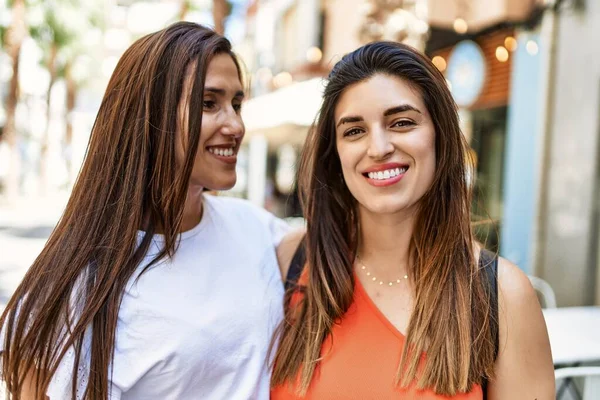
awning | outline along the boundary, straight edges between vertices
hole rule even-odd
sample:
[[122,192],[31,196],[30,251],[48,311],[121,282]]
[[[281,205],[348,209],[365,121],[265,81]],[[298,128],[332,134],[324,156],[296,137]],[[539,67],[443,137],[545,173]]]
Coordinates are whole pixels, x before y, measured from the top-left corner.
[[245,123],[247,136],[261,134],[265,136],[271,146],[277,146],[283,143],[302,144],[309,128],[315,119],[322,103],[322,98],[325,82],[324,78],[314,78],[309,80],[295,83],[270,93],[252,98],[245,103],[242,109],[242,117]]
[[498,23],[507,21],[518,22],[528,20],[531,13],[536,7],[540,7],[546,4],[546,0],[464,0],[460,2],[456,1],[440,0],[428,0],[428,22],[430,26],[442,28],[451,29],[456,18],[462,18],[466,21],[471,32],[475,32]]

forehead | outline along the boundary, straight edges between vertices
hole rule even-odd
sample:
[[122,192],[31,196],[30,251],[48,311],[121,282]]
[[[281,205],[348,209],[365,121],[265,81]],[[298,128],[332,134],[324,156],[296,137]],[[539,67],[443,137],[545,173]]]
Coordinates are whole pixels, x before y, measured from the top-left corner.
[[415,87],[399,77],[382,74],[377,74],[367,79],[352,85],[345,89],[338,102],[335,109],[335,116],[336,120],[344,116],[352,115],[363,116],[374,113],[379,114],[392,107],[407,104],[419,109],[422,113],[426,113],[427,111],[420,93]]
[[205,86],[223,89],[234,92],[234,93],[242,90],[242,86],[239,75],[238,69],[232,57],[228,54],[222,53],[214,56],[209,63],[207,69]]

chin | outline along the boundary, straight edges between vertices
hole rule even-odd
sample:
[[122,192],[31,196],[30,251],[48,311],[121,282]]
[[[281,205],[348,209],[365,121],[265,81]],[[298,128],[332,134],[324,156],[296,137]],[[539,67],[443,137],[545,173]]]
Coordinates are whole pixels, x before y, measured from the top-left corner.
[[382,215],[391,214],[395,214],[409,209],[408,205],[403,202],[401,203],[397,201],[383,201],[379,202],[372,202],[363,204],[363,207],[373,214],[378,214]]
[[228,176],[218,177],[214,176],[209,179],[203,178],[205,179],[192,179],[192,182],[194,182],[207,190],[216,191],[225,191],[233,188],[237,180],[236,174],[232,174],[234,175]]
[[371,213],[381,215],[394,214],[398,212],[402,211],[403,207],[389,207],[387,206],[383,207],[377,206],[379,207],[367,207],[367,208]]
[[236,182],[236,178],[231,180],[214,182],[212,182],[204,187],[206,187],[212,189],[210,190],[224,191],[229,190],[233,188]]

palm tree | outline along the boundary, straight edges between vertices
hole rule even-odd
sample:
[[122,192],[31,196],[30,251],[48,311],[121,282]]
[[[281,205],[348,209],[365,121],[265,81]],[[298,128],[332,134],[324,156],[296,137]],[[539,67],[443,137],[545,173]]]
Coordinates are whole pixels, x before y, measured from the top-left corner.
[[224,34],[224,26],[225,18],[229,15],[231,11],[231,7],[230,3],[226,0],[213,0],[213,6],[212,11],[214,24],[214,28],[216,32],[222,35]]
[[72,161],[73,124],[73,115],[76,103],[77,94],[80,86],[80,84],[74,77],[72,71],[74,61],[71,59],[67,61],[64,70],[64,77],[66,85],[66,111],[65,120],[66,124],[65,129],[65,135],[63,147],[63,153],[65,160],[67,175],[67,185],[70,186],[74,183],[74,177]]
[[[225,19],[231,14],[232,8],[231,2],[227,0],[213,0],[212,8],[212,12],[214,24],[214,30],[218,33],[222,35],[224,34],[224,27]],[[195,4],[195,0],[179,0],[179,10],[177,14],[178,20],[184,20],[189,12],[193,10],[197,10],[198,8]]]
[[64,61],[58,75],[64,79],[66,88],[65,101],[65,134],[63,142],[63,156],[65,161],[67,173],[67,186],[71,186],[74,182],[75,174],[72,163],[73,121],[73,116],[76,105],[77,96],[81,88],[87,84],[93,73],[91,66],[82,64],[80,61],[90,57],[95,51],[85,39],[84,33],[94,29],[98,29],[103,30],[105,26],[105,14],[103,8],[98,6],[97,0],[80,0],[78,14],[85,16],[85,24],[76,29],[73,39],[64,48],[63,54]]
[[22,44],[27,35],[27,28],[25,16],[26,8],[25,0],[13,0],[10,4],[12,11],[12,19],[3,39],[6,51],[12,62],[12,76],[10,80],[8,93],[5,104],[6,118],[2,136],[9,146],[11,158],[6,185],[6,194],[9,199],[13,200],[18,196],[19,190],[20,168],[20,155],[17,146],[18,141],[15,120],[16,109],[19,96],[19,61]]
[[[68,176],[68,186],[72,180],[72,169],[71,160],[69,156],[73,133],[72,120],[72,113],[75,107],[75,102],[79,84],[73,75],[72,69],[77,59],[89,51],[82,41],[86,31],[103,25],[100,11],[89,1],[58,0],[44,3],[44,23],[32,30],[32,35],[44,52],[43,63],[49,74],[49,83],[46,94],[46,124],[41,144],[39,169],[40,181],[40,190],[43,195],[46,191],[47,185],[48,154],[51,112],[51,95],[53,87],[59,78],[64,78],[67,91],[66,96],[65,136],[64,145],[67,150],[62,152],[65,156]],[[74,16],[80,18],[79,23],[73,23]]]
[[190,10],[192,6],[191,1],[192,0],[180,0],[180,3],[178,15],[178,20],[184,20],[187,14]]
[[[222,35],[224,34],[224,27],[225,19],[231,14],[232,8],[231,2],[227,0],[213,0],[212,8],[212,12],[214,24],[214,30],[218,33]],[[198,8],[193,4],[195,4],[194,0],[179,0],[179,10],[177,16],[179,20],[184,20],[189,12]]]
[[49,74],[49,83],[46,92],[46,122],[41,142],[39,166],[40,186],[40,194],[45,194],[47,189],[48,154],[51,116],[51,96],[52,90],[64,67],[64,62],[60,56],[64,49],[70,45],[75,39],[76,32],[70,29],[70,25],[61,20],[60,13],[61,7],[69,6],[69,4],[57,4],[45,3],[44,18],[43,24],[37,27],[32,27],[31,32],[32,36],[43,51],[44,55],[42,61]]

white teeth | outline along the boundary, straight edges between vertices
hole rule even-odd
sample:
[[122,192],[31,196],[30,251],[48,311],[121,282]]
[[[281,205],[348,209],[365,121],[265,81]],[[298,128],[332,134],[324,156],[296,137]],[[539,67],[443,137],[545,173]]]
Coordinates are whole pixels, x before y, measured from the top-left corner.
[[224,149],[220,148],[216,148],[210,147],[209,150],[209,152],[213,153],[213,154],[221,156],[227,156],[229,157],[234,155],[234,149],[232,148]]
[[404,167],[402,168],[398,168],[375,172],[370,172],[367,174],[370,179],[380,180],[393,178],[406,172],[408,168]]

